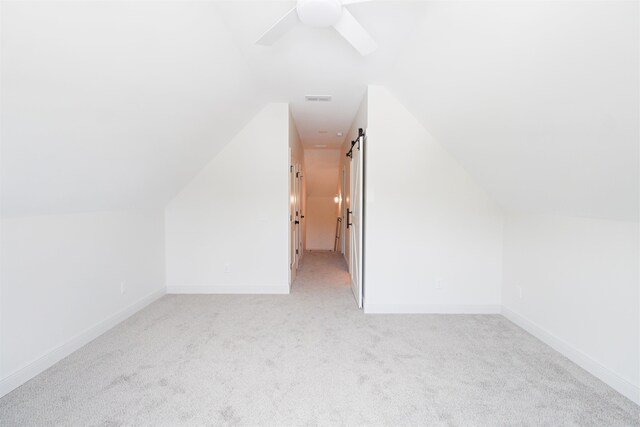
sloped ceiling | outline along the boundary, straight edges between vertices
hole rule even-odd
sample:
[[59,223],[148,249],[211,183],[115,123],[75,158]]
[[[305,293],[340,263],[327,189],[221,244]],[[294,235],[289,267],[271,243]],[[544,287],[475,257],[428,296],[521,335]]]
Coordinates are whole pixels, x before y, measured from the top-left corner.
[[[381,45],[377,52],[362,58],[331,29],[296,28],[271,47],[256,46],[252,42],[296,2],[286,1],[2,2],[2,213],[6,215],[112,209],[144,203],[165,203],[268,101],[288,101],[305,146],[339,146],[345,138],[335,135],[348,130],[368,84],[386,85],[506,210],[637,220],[639,199],[638,106],[638,1],[532,1],[493,2],[481,1],[393,1],[356,4],[348,8]],[[333,94],[333,102],[322,105],[305,104],[305,94]]]
[[[330,148],[339,148],[345,140],[345,136],[337,136],[338,132],[347,133],[364,96],[368,84],[387,82],[389,74],[417,27],[427,4],[423,2],[409,1],[377,1],[348,5],[349,10],[375,39],[379,47],[373,54],[363,57],[332,28],[313,28],[300,24],[271,46],[256,45],[255,40],[296,5],[296,1],[222,1],[217,3],[222,17],[228,25],[229,30],[264,90],[268,90],[271,100],[290,102],[290,107],[304,146],[312,148],[316,145],[326,145]],[[334,101],[327,103],[305,103],[305,95],[331,95]]]
[[165,204],[267,101],[259,90],[245,61],[231,39],[213,4],[205,2],[120,2],[102,1],[80,2],[12,2],[2,1],[2,212],[4,216],[128,208],[148,204]]
[[505,208],[519,211],[631,220],[638,221],[639,187],[639,19],[638,2],[593,1],[467,2],[429,2],[412,46],[396,65],[395,75],[386,83],[423,124],[491,195]]

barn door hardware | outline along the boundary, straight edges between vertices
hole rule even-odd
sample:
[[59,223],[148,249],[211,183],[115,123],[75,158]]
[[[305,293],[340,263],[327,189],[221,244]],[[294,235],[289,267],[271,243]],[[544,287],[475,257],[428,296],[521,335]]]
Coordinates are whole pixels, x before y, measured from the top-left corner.
[[357,149],[360,150],[360,146],[359,143],[360,139],[364,136],[364,130],[361,128],[359,128],[358,132],[358,137],[354,140],[351,143],[351,147],[349,151],[346,154],[347,157],[353,158],[353,149],[356,144],[358,144],[358,145]]

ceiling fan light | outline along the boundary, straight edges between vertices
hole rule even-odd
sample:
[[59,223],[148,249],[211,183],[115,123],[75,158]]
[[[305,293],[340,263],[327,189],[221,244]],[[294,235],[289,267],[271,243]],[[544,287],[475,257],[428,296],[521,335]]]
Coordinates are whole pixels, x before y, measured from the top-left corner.
[[299,19],[304,23],[313,27],[328,27],[332,26],[340,20],[342,13],[342,3],[338,0],[299,0],[296,8]]

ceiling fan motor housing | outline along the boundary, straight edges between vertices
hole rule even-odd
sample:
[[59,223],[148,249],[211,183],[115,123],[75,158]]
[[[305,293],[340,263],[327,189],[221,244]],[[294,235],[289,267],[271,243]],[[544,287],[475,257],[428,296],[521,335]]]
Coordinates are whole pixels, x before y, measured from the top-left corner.
[[313,27],[328,27],[332,26],[339,21],[342,14],[342,5],[340,0],[298,0],[296,10],[299,18],[303,23]]

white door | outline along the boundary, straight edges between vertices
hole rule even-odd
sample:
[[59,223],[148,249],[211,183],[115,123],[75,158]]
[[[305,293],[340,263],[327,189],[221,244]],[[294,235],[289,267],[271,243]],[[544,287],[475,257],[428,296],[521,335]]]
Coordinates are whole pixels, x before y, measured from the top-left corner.
[[291,148],[289,148],[290,171],[289,194],[290,199],[289,202],[290,206],[289,219],[290,224],[289,231],[289,244],[290,248],[289,259],[289,285],[291,286],[296,276],[296,237],[295,210],[295,199],[296,181],[294,167],[292,163],[292,155]]
[[350,186],[351,184],[350,199],[350,209],[348,213],[348,223],[350,230],[351,243],[350,248],[352,288],[355,297],[359,308],[363,308],[363,268],[362,264],[363,238],[363,211],[362,207],[363,197],[363,164],[364,136],[360,136],[357,143],[353,148],[352,152]]
[[301,198],[300,191],[301,187],[300,183],[301,175],[301,168],[299,164],[296,164],[294,168],[295,175],[293,181],[294,187],[293,191],[294,203],[294,243],[295,249],[293,270],[296,271],[299,267],[299,262],[302,255],[300,243],[301,239],[301,222],[302,218],[301,207]]
[[341,246],[341,254],[345,255],[346,247],[347,233],[345,220],[346,220],[346,172],[346,168],[347,167],[343,166],[341,177],[341,194],[340,192],[341,200],[341,234],[340,244]]
[[298,173],[296,198],[297,202],[297,208],[299,212],[299,223],[296,230],[297,234],[297,246],[299,251],[298,258],[298,267],[303,257],[304,253],[303,231],[304,223],[304,212],[305,208],[304,204],[303,183],[303,172],[302,168],[300,164],[298,164]]

